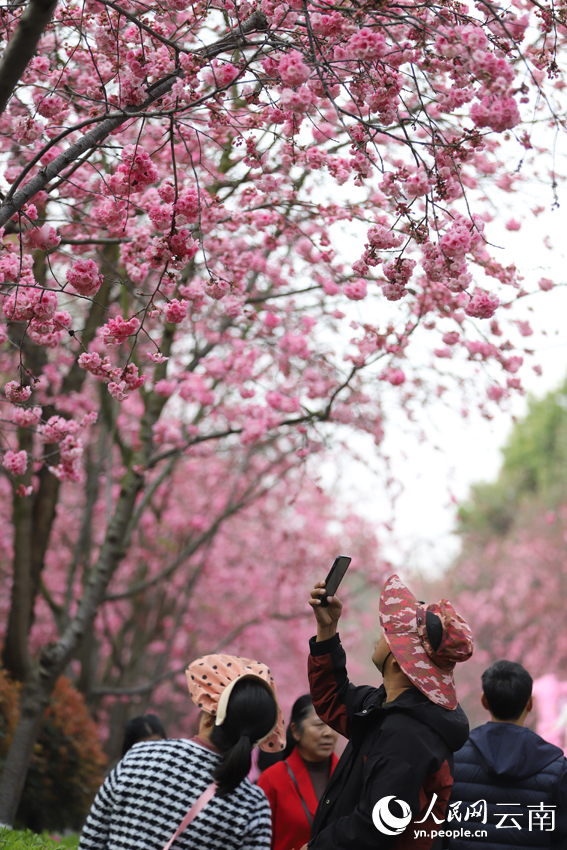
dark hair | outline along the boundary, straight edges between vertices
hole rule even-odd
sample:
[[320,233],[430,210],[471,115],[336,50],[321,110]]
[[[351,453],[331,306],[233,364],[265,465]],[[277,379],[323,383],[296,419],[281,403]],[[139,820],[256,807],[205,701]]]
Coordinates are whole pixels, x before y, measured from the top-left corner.
[[153,735],[159,735],[164,739],[168,738],[162,723],[156,715],[150,714],[143,716],[138,716],[131,719],[125,725],[122,753],[122,758],[133,745]]
[[290,717],[290,722],[287,731],[287,743],[285,753],[286,758],[291,754],[297,743],[291,731],[291,724],[295,725],[301,734],[303,731],[303,722],[314,709],[311,696],[310,694],[304,694],[297,699],[293,705]]
[[277,708],[275,700],[266,687],[259,682],[252,679],[244,679],[235,685],[229,697],[225,719],[222,724],[213,726],[209,740],[223,752],[223,758],[213,773],[218,785],[217,796],[223,797],[232,792],[248,774],[251,768],[251,756],[253,744],[267,735],[274,726],[277,719]]
[[523,712],[532,693],[533,679],[522,665],[502,659],[489,667],[482,675],[482,686],[491,714],[499,720],[504,721],[517,720]]
[[308,693],[298,698],[293,705],[289,724],[286,729],[286,744],[285,749],[275,753],[260,751],[257,762],[258,768],[262,772],[278,762],[287,759],[294,749],[297,743],[293,735],[291,724],[294,724],[302,733],[303,722],[313,709],[311,697]]

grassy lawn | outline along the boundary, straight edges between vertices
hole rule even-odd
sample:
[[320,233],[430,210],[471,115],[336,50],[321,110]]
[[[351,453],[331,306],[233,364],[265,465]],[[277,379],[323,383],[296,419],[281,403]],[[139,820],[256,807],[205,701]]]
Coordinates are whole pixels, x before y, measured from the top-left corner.
[[61,848],[77,848],[79,841],[79,835],[74,834],[63,837],[45,832],[40,836],[28,830],[24,831],[13,830],[5,828],[0,828],[0,850],[36,850],[61,850]]

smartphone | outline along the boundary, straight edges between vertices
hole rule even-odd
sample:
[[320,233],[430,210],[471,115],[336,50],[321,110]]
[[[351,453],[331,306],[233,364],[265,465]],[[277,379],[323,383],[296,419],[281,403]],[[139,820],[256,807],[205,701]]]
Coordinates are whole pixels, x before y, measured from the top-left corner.
[[347,556],[338,556],[335,560],[326,578],[325,591],[325,596],[320,597],[321,606],[325,607],[329,604],[327,600],[328,596],[335,596],[338,588],[351,562],[351,558]]

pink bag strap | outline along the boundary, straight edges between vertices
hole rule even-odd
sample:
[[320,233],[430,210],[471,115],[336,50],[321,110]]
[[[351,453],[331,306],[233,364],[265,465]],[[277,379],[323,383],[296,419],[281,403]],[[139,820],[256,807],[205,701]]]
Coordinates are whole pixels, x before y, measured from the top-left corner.
[[173,835],[162,850],[169,850],[172,844],[175,840],[197,816],[204,807],[213,797],[218,787],[216,782],[213,782],[199,797],[185,816],[177,829]]

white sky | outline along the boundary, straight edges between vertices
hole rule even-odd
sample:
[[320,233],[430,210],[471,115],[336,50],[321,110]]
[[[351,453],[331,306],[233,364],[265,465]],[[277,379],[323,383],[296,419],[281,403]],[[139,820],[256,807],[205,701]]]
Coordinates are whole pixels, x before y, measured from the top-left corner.
[[[409,568],[430,574],[446,567],[458,549],[459,539],[453,532],[456,507],[451,495],[458,501],[465,499],[470,485],[476,481],[495,479],[500,465],[500,448],[506,440],[512,423],[511,415],[522,416],[526,409],[526,398],[515,397],[508,412],[496,412],[493,421],[484,420],[471,404],[470,418],[464,421],[459,412],[441,403],[433,403],[422,410],[420,420],[411,431],[403,414],[392,413],[384,447],[391,460],[391,475],[402,485],[394,513],[385,492],[383,467],[379,467],[372,441],[361,436],[352,437],[351,444],[357,454],[365,458],[365,463],[335,457],[320,470],[325,485],[333,487],[340,473],[340,496],[356,506],[357,511],[377,524],[379,537],[385,545],[386,555],[402,573]],[[526,290],[534,288],[541,277],[548,277],[558,284],[566,282],[567,218],[561,208],[545,212],[535,218],[529,214],[520,231],[507,231],[503,225],[511,216],[509,209],[503,215],[502,221],[489,224],[489,235],[502,249],[493,252],[503,265],[514,261],[525,277]],[[520,375],[527,391],[539,396],[556,387],[567,375],[567,286],[558,286],[553,290],[525,299],[514,305],[514,318],[528,318],[535,333],[523,342],[537,353],[526,359]],[[509,199],[519,207],[515,217],[521,216],[523,203],[535,206],[532,192],[529,197],[514,196]],[[544,373],[539,378],[531,367],[537,363],[541,365]],[[423,442],[418,440],[418,430],[424,430],[428,438]],[[550,199],[546,189],[541,199],[549,207]],[[390,520],[394,526],[391,533],[382,526]],[[543,244],[547,236],[551,249]],[[562,200],[567,204],[567,189]]]

